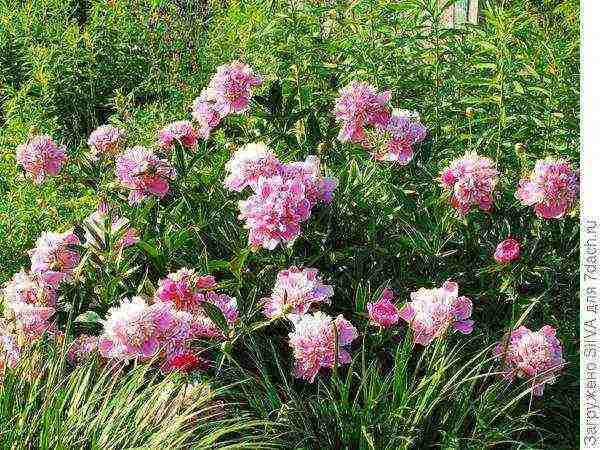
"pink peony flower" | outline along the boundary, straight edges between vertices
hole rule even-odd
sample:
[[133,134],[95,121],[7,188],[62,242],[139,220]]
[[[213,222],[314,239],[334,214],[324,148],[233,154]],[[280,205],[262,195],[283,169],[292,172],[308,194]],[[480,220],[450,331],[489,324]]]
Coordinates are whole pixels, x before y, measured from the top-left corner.
[[133,245],[139,241],[138,233],[136,229],[129,227],[129,220],[118,216],[112,216],[108,231],[105,222],[109,210],[102,203],[96,211],[86,218],[83,223],[85,230],[85,241],[84,246],[88,247],[93,246],[103,249],[106,244],[107,231],[111,234],[111,239],[118,238],[113,248],[117,251],[121,250],[126,247]]
[[[295,376],[306,380],[312,383],[321,368],[332,368],[337,359],[337,364],[346,364],[350,362],[351,358],[345,347],[358,337],[356,329],[345,319],[340,314],[335,320],[319,311],[313,314],[291,315],[289,316],[293,323],[295,328],[293,332],[289,334],[289,344],[293,351],[295,362],[294,367]],[[337,347],[338,351],[336,356],[336,333],[337,335]]]
[[411,300],[399,312],[400,317],[409,323],[414,333],[416,343],[427,346],[435,337],[441,337],[451,328],[465,334],[471,333],[474,324],[473,320],[469,320],[472,310],[472,303],[470,299],[464,296],[458,297],[458,283],[447,281],[439,288],[429,289],[421,288],[417,291],[411,293]]
[[20,302],[34,305],[52,307],[56,306],[57,294],[57,288],[61,278],[61,274],[52,272],[36,273],[29,273],[22,270],[14,275],[10,282],[7,283],[2,293],[6,303],[11,303]]
[[389,120],[391,112],[388,102],[389,102],[392,94],[388,91],[378,94],[373,86],[357,81],[353,81],[340,91],[340,95],[336,101],[334,112],[336,119],[342,124],[338,137],[339,142],[351,142],[360,144],[366,148],[370,147],[365,131],[365,126],[383,126],[387,124]]
[[28,138],[26,143],[19,145],[16,150],[16,160],[23,168],[27,172],[31,175],[34,183],[38,184],[42,183],[47,175],[55,176],[59,174],[61,168],[61,164],[66,161],[65,146],[58,147],[49,135],[39,135]]
[[216,127],[223,118],[231,114],[244,112],[248,107],[253,88],[262,84],[262,79],[254,75],[252,69],[247,65],[239,61],[235,61],[218,67],[216,73],[212,78],[207,86],[195,100],[192,107],[193,111],[192,115],[198,122],[200,126],[200,136],[206,140],[212,128]]
[[388,123],[380,127],[379,132],[385,141],[384,145],[379,149],[373,150],[373,157],[377,160],[394,162],[400,165],[407,165],[412,159],[415,145],[425,139],[427,129],[420,123],[420,119],[418,113],[404,110],[395,110]]
[[203,139],[207,140],[212,129],[218,126],[221,120],[221,117],[217,111],[209,103],[202,100],[198,96],[193,103],[192,108],[192,116],[199,124],[198,135]]
[[257,187],[256,193],[247,200],[239,202],[240,213],[239,218],[246,221],[244,228],[249,229],[249,237],[250,245],[255,249],[261,247],[272,250],[280,243],[291,241],[300,234],[300,222],[307,220],[310,216],[312,204],[306,196],[305,186],[299,181],[283,179],[280,175],[268,178],[260,178]]
[[[240,219],[247,221],[244,227],[250,230],[249,242],[254,249],[261,247],[272,250],[280,243],[289,242],[300,234],[300,223],[309,218],[313,206],[319,201],[330,202],[338,180],[325,178],[321,175],[319,158],[310,154],[306,160],[282,165],[271,160],[271,164],[262,166],[247,162],[241,163],[236,157],[228,163],[240,169],[226,180],[225,184],[240,190],[247,185],[252,187],[255,192],[248,200],[240,202]],[[262,158],[271,159],[268,154]],[[277,169],[277,174],[271,174]],[[262,171],[267,173],[257,173]]]
[[183,268],[175,272],[170,274],[165,278],[159,281],[159,287],[155,295],[156,300],[164,302],[170,302],[179,310],[190,312],[197,312],[201,310],[201,303],[207,300],[205,294],[208,289],[212,289],[216,287],[216,283],[214,277],[208,275],[200,276],[193,270]]
[[270,177],[279,174],[281,169],[281,164],[273,152],[268,147],[263,144],[257,143],[251,143],[242,147],[234,153],[229,161],[225,164],[225,170],[229,173],[224,183],[225,187],[231,190],[239,192],[243,190],[247,185],[255,189],[260,177]]
[[96,336],[81,335],[71,342],[67,352],[67,359],[71,365],[75,365],[84,362],[89,359],[92,355],[98,351],[98,337]]
[[139,203],[150,195],[155,195],[162,198],[169,192],[169,180],[175,177],[175,173],[168,161],[159,158],[150,150],[140,146],[136,146],[127,150],[124,154],[118,157],[116,163],[116,175],[122,186],[130,189],[129,200],[130,205],[134,205]]
[[252,69],[247,65],[239,61],[233,61],[228,64],[219,66],[215,74],[210,81],[208,85],[201,93],[199,97],[201,101],[209,103],[218,114],[222,118],[230,114],[243,112],[247,109],[252,93],[253,88],[262,84],[262,79],[254,75]]
[[374,303],[367,303],[367,309],[371,322],[375,325],[385,328],[395,325],[400,319],[399,311],[396,306],[392,303],[393,297],[393,292],[389,289],[384,289],[378,301]]
[[17,336],[23,341],[29,343],[35,342],[39,339],[46,333],[55,334],[57,331],[55,323],[50,321],[56,311],[54,307],[39,306],[32,304],[21,302],[14,302],[5,304],[5,317],[14,320]]
[[0,371],[4,372],[6,368],[15,369],[20,361],[21,353],[21,347],[20,347],[16,336],[8,331],[5,321],[0,318]]
[[515,196],[524,205],[533,205],[537,216],[545,219],[563,217],[572,207],[578,198],[579,190],[579,171],[573,171],[568,163],[561,159],[547,158],[543,160],[538,160],[533,171],[528,177],[521,180]]
[[314,155],[309,155],[305,161],[299,161],[282,165],[282,173],[285,178],[301,182],[304,186],[306,198],[311,202],[312,207],[319,201],[326,203],[330,203],[333,198],[333,191],[338,187],[338,180],[334,178],[327,179],[322,176],[320,166],[320,159]]
[[80,244],[79,238],[69,231],[64,233],[51,233],[45,232],[38,238],[35,248],[30,252],[31,260],[31,272],[35,274],[43,275],[44,279],[51,282],[53,285],[69,277],[80,260],[80,255],[72,246]]
[[118,307],[109,308],[107,318],[103,322],[104,330],[99,339],[99,352],[104,357],[125,360],[136,358],[144,360],[152,358],[160,349],[173,342],[181,342],[191,337],[190,332],[191,316],[187,313],[174,310],[170,303],[160,302],[149,306],[142,297],[135,297],[130,300],[124,299]]
[[308,312],[311,306],[315,303],[330,303],[330,299],[333,295],[333,287],[329,285],[324,285],[318,274],[318,269],[308,268],[301,269],[293,266],[288,269],[279,272],[277,276],[277,281],[270,297],[262,299],[263,309],[263,313],[270,319],[283,315],[292,314],[303,314]]
[[198,140],[198,134],[190,121],[177,121],[172,123],[171,123],[158,131],[158,145],[164,149],[172,149],[174,145],[174,140],[178,140],[185,148],[190,149],[194,148],[197,144]]
[[503,264],[508,263],[515,260],[519,258],[520,252],[520,246],[519,242],[512,238],[508,238],[498,244],[494,254],[494,259],[499,263]]
[[442,186],[451,191],[451,204],[462,214],[466,214],[473,205],[478,205],[483,211],[490,211],[493,200],[493,194],[498,178],[499,172],[495,169],[494,164],[491,159],[477,155],[476,152],[467,152],[464,156],[452,162],[450,166],[442,172],[441,178]]
[[556,330],[547,325],[535,333],[523,326],[513,331],[505,342],[498,343],[494,350],[494,355],[498,358],[502,358],[505,365],[503,375],[507,379],[511,381],[516,377],[527,378],[533,389],[534,396],[542,396],[546,382],[553,384],[564,363],[560,341],[556,337]]
[[178,311],[183,311],[190,314],[190,336],[194,338],[225,338],[223,331],[210,319],[201,304],[205,302],[211,303],[220,309],[229,327],[234,327],[238,317],[238,311],[236,299],[214,291],[216,284],[214,277],[207,275],[199,275],[193,270],[183,268],[159,281],[159,287],[155,295],[155,301],[171,304]]
[[102,125],[92,132],[89,137],[87,142],[89,147],[90,147],[94,158],[103,155],[114,155],[118,152],[120,145],[126,134],[125,130],[109,125]]

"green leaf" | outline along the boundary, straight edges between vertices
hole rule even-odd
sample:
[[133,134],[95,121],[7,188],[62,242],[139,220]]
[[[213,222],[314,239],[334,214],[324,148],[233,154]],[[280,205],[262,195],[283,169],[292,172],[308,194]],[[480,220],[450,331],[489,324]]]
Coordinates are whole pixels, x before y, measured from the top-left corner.
[[153,258],[157,259],[159,254],[156,247],[144,241],[140,240],[139,242],[138,240],[138,245],[150,256]]
[[92,311],[86,311],[86,312],[79,315],[74,321],[76,323],[87,323],[96,324],[100,322],[102,320],[100,316],[96,312]]
[[201,302],[201,305],[207,315],[216,326],[227,335],[229,334],[229,327],[226,319],[221,310],[215,305],[209,302]]

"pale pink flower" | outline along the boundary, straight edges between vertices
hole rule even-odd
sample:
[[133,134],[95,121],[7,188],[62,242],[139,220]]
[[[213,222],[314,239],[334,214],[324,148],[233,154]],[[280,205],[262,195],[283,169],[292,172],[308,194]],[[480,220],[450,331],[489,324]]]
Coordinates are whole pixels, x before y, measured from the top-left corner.
[[462,214],[466,214],[472,206],[477,205],[484,211],[490,211],[493,201],[493,195],[498,179],[499,172],[495,168],[493,161],[489,158],[480,156],[475,152],[467,152],[464,156],[452,162],[450,166],[442,172],[441,178],[442,186],[451,191],[451,204]]
[[560,218],[570,211],[579,196],[579,172],[572,170],[569,164],[562,159],[554,159],[549,157],[543,160],[538,160],[532,173],[520,181],[515,197],[524,205],[533,205],[537,216],[543,218]]
[[15,369],[20,361],[21,353],[21,348],[19,345],[17,337],[8,331],[5,321],[0,318],[0,371],[4,371],[6,368]]
[[341,142],[351,142],[360,144],[367,148],[371,147],[364,129],[367,126],[382,126],[387,124],[390,118],[391,110],[388,104],[392,94],[388,91],[378,94],[373,86],[359,81],[353,81],[340,91],[340,95],[336,101],[334,112],[336,118],[341,124],[341,128],[337,138]]
[[97,336],[81,335],[74,340],[73,340],[69,346],[67,353],[67,358],[71,365],[75,365],[84,362],[93,356],[93,354],[98,352],[98,344],[99,340]]
[[166,278],[159,280],[159,287],[155,294],[155,298],[160,301],[172,303],[176,309],[191,312],[197,312],[201,310],[201,303],[206,300],[205,294],[207,290],[216,288],[216,283],[214,277],[207,275],[199,275],[193,270],[182,268],[176,272],[169,274]]
[[56,306],[57,294],[57,287],[62,277],[60,273],[51,272],[35,273],[29,273],[22,270],[14,275],[12,279],[6,285],[2,292],[3,297],[7,303],[12,303],[19,302],[28,303],[33,305],[53,307]]
[[284,178],[301,182],[304,186],[305,197],[311,202],[312,207],[319,201],[326,203],[330,203],[333,198],[333,191],[338,187],[338,180],[334,178],[323,178],[320,166],[320,159],[314,155],[309,155],[305,161],[301,161],[284,164],[281,169]]
[[170,303],[160,302],[149,306],[142,297],[135,297],[130,300],[126,299],[122,300],[120,305],[109,309],[107,317],[103,322],[104,330],[99,339],[99,351],[102,356],[124,360],[138,358],[145,360],[152,358],[160,349],[174,341],[179,342],[184,341],[190,337],[190,326],[191,316],[187,313],[174,310]]
[[[295,327],[293,332],[289,334],[289,344],[293,351],[295,361],[294,368],[295,376],[306,380],[312,383],[320,369],[333,367],[337,360],[337,364],[348,364],[352,358],[344,347],[348,346],[358,335],[354,326],[340,315],[335,320],[319,311],[318,311],[313,314],[291,315],[289,317]],[[337,356],[336,353],[336,334],[337,338]]]
[[87,142],[92,152],[93,157],[97,157],[101,155],[115,155],[119,150],[120,145],[126,134],[125,130],[109,125],[102,125],[93,131],[90,135]]
[[498,244],[494,254],[494,259],[499,263],[503,264],[508,263],[515,260],[519,258],[520,252],[520,246],[519,242],[512,238],[508,238]]
[[38,238],[35,248],[30,252],[31,260],[31,272],[37,274],[43,275],[46,279],[55,282],[69,277],[80,260],[80,254],[72,247],[80,244],[79,238],[70,231],[63,233],[57,233],[45,232]]
[[286,180],[280,176],[275,176],[268,178],[260,178],[257,186],[256,193],[247,200],[239,202],[240,213],[239,218],[245,221],[244,228],[248,229],[250,245],[255,249],[261,247],[272,250],[280,243],[290,242],[300,234],[300,222],[307,220],[310,216],[312,204],[306,196],[306,191],[303,183],[295,180]]
[[61,164],[66,162],[65,147],[56,145],[50,136],[46,135],[38,135],[28,138],[27,142],[18,146],[16,150],[16,160],[23,168],[27,172],[31,175],[34,183],[38,184],[42,183],[47,175],[55,176],[59,174],[61,168]]
[[368,303],[367,306],[369,317],[372,323],[383,328],[387,328],[396,324],[400,320],[399,310],[392,302],[394,296],[392,291],[389,289],[384,289],[378,301],[374,303]]
[[199,137],[206,140],[209,136],[212,129],[219,125],[221,117],[211,104],[202,100],[199,97],[194,100],[192,107],[192,116],[197,122],[199,127],[198,130]]
[[102,249],[106,244],[106,238],[109,231],[112,239],[118,238],[113,248],[118,251],[126,247],[133,245],[139,241],[138,233],[136,229],[130,227],[129,219],[114,215],[110,218],[109,229],[105,226],[108,214],[108,210],[101,204],[96,211],[86,218],[83,223],[85,231],[85,240],[84,247],[94,246]]
[[375,160],[394,162],[400,165],[406,165],[412,160],[414,151],[414,146],[425,139],[427,130],[421,123],[418,113],[404,110],[394,110],[393,114],[388,123],[380,127],[378,132],[382,137],[385,142],[380,148],[373,150],[373,156]]
[[556,337],[556,330],[547,324],[535,333],[523,326],[513,331],[505,342],[498,343],[494,350],[494,355],[503,360],[504,368],[503,376],[511,382],[515,377],[526,378],[532,387],[534,395],[542,396],[546,382],[553,384],[564,363],[561,344]]
[[169,180],[175,177],[175,172],[167,160],[161,159],[154,154],[151,150],[140,146],[136,146],[127,150],[125,153],[117,158],[115,173],[122,186],[130,189],[129,202],[132,205],[138,204],[143,200],[150,195],[155,195],[162,198],[169,192]]
[[199,125],[199,134],[203,139],[207,139],[211,130],[219,124],[222,119],[231,114],[244,112],[248,107],[252,94],[253,88],[262,84],[262,79],[254,74],[249,66],[239,61],[235,61],[218,67],[216,73],[212,78],[208,85],[194,101],[192,108],[192,115]]
[[288,269],[279,272],[277,278],[275,286],[270,297],[262,299],[263,309],[263,313],[270,319],[280,316],[290,314],[302,314],[307,313],[312,305],[316,303],[331,303],[330,299],[333,295],[333,287],[329,285],[324,284],[318,274],[318,270],[311,268],[299,268],[293,266]]
[[32,304],[21,302],[14,302],[5,304],[5,316],[14,320],[17,335],[26,342],[30,343],[35,341],[42,337],[45,333],[53,334],[57,332],[55,323],[50,321],[56,311],[54,307],[39,306]]
[[172,149],[174,145],[175,140],[179,141],[186,149],[192,149],[197,145],[198,139],[198,135],[191,122],[183,120],[184,121],[177,121],[169,124],[160,130],[158,132],[158,145],[164,149]]
[[472,311],[472,302],[468,297],[458,296],[458,283],[447,281],[439,288],[429,289],[421,288],[417,291],[411,293],[411,300],[398,312],[401,318],[409,322],[414,334],[415,344],[428,345],[435,338],[444,336],[448,330],[453,329],[465,334],[471,333],[474,323],[470,318]]
[[260,177],[269,177],[279,174],[281,170],[281,164],[271,149],[260,143],[251,143],[242,147],[236,151],[225,165],[225,169],[228,175],[223,184],[229,189],[240,192],[247,186],[255,188]]
[[253,88],[262,84],[262,79],[254,74],[251,67],[239,61],[234,61],[218,67],[215,75],[213,76],[208,85],[200,94],[200,101],[209,103],[214,110],[218,113],[221,118],[234,113],[241,113],[247,109],[252,93]]

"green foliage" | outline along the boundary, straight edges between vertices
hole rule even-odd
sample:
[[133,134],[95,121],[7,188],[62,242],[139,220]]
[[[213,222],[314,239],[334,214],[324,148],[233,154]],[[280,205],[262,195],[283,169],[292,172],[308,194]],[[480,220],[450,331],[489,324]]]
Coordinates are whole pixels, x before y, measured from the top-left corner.
[[227,417],[222,398],[225,389],[212,390],[206,383],[189,384],[189,380],[173,377],[159,379],[143,365],[125,372],[122,367],[100,367],[96,361],[91,361],[70,372],[66,370],[64,358],[59,349],[39,348],[28,357],[28,363],[5,373],[0,391],[0,442],[3,448],[71,449],[92,448],[114,449],[135,448],[206,449],[273,448],[260,432],[267,424],[252,420],[246,416]]

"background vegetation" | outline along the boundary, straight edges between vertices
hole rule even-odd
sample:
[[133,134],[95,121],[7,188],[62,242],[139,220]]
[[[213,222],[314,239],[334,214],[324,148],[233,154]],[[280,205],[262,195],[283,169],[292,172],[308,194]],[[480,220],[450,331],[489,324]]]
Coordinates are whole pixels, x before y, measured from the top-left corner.
[[[242,340],[237,363],[230,361],[215,375],[224,387],[242,379],[247,381],[226,392],[250,420],[268,420],[279,425],[267,431],[273,442],[299,448],[427,448],[438,444],[445,448],[573,448],[578,446],[578,305],[579,232],[577,216],[543,222],[512,197],[518,179],[545,155],[568,155],[577,166],[579,138],[579,5],[575,0],[486,1],[480,25],[448,30],[439,24],[440,9],[434,0],[368,0],[351,2],[138,0],[0,0],[0,283],[27,264],[29,250],[42,230],[65,230],[92,212],[98,200],[90,187],[51,180],[38,187],[25,180],[15,165],[14,152],[33,126],[67,144],[73,162],[86,150],[86,138],[97,125],[109,122],[128,129],[128,143],[153,144],[156,131],[168,122],[188,117],[188,108],[219,65],[239,57],[268,79],[259,93],[267,95],[272,81],[280,80],[283,92],[282,111],[265,111],[266,119],[255,116],[230,120],[206,145],[187,200],[160,206],[168,219],[157,225],[142,213],[124,210],[150,244],[135,261],[145,268],[133,276],[132,286],[146,278],[150,283],[185,265],[225,277],[249,321],[254,316],[257,300],[271,290],[276,272],[294,263],[318,268],[335,288],[334,306],[366,334],[351,369],[309,386],[289,378],[291,355],[283,340],[288,330],[281,326]],[[268,141],[284,162],[317,153],[340,183],[332,205],[317,212],[291,250],[246,252],[246,236],[237,219],[237,198],[220,187],[231,147],[259,139]],[[420,367],[402,352],[403,333],[383,341],[366,328],[364,305],[387,282],[403,302],[417,287],[439,285],[449,277],[460,283],[461,292],[473,299],[477,333],[444,349],[427,349],[443,356]],[[370,160],[362,150],[335,142],[337,127],[330,112],[339,89],[355,78],[392,91],[397,106],[418,111],[431,133],[411,164],[399,170]],[[480,377],[490,370],[489,353],[483,352],[527,311],[527,325],[536,329],[547,322],[558,329],[568,363],[564,376],[539,400],[496,385],[484,390]],[[503,193],[491,215],[476,212],[461,220],[442,197],[436,178],[443,167],[470,148],[498,160]],[[491,258],[495,245],[509,234],[522,239],[524,256],[508,270],[501,269]],[[113,301],[134,288],[118,287],[106,295]],[[458,373],[468,382],[456,383]]]

